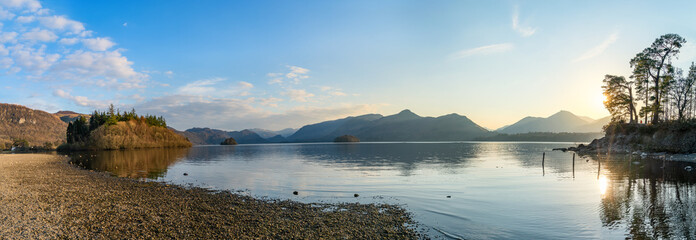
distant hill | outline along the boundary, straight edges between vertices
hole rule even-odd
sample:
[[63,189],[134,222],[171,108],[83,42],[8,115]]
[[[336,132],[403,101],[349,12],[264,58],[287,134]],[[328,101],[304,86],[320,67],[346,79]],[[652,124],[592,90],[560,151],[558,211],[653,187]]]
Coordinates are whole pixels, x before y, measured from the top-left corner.
[[607,117],[598,120],[594,120],[590,118],[578,116],[568,111],[561,111],[546,118],[536,117],[526,117],[513,124],[497,129],[496,132],[506,134],[514,134],[536,132],[546,132],[557,133],[566,132],[570,133],[575,132],[602,132],[602,126],[606,125],[611,120]]
[[54,147],[65,141],[67,124],[54,115],[40,110],[34,110],[20,105],[0,103],[0,148],[4,148],[6,143],[12,143],[12,139],[23,139],[27,141],[30,146],[43,146],[47,143],[51,143]]
[[216,129],[204,128],[192,128],[185,131],[178,131],[176,132],[187,138],[195,145],[218,145],[226,139],[229,138],[234,138],[238,144],[246,144],[265,143],[269,143],[269,141],[263,138],[256,133],[252,131],[248,130],[236,131],[229,131],[231,132]]
[[279,135],[284,138],[286,138],[293,134],[298,130],[296,129],[290,128],[282,129],[284,130],[275,131],[257,128],[252,128],[254,129],[247,129],[249,130],[256,133],[263,138],[267,139],[277,137],[275,136]]
[[600,138],[605,135],[599,132],[570,133],[564,132],[560,133],[540,132],[533,132],[529,133],[507,134],[500,134],[488,137],[478,138],[475,140],[482,141],[507,141],[526,142],[530,141],[539,142],[590,142],[595,139]]
[[88,118],[91,116],[88,114],[83,114],[72,111],[68,111],[62,110],[64,111],[59,111],[53,114],[54,115],[64,122],[67,123],[71,122],[75,120],[80,116],[85,116],[83,117]]
[[408,110],[404,110],[397,114],[388,116],[376,114],[371,114],[335,120],[304,126],[287,139],[293,142],[308,142],[333,141],[337,136],[352,135],[363,141],[451,141],[468,140],[491,135],[489,131],[476,124],[466,117],[455,114],[451,114],[435,118],[431,117],[422,117]]

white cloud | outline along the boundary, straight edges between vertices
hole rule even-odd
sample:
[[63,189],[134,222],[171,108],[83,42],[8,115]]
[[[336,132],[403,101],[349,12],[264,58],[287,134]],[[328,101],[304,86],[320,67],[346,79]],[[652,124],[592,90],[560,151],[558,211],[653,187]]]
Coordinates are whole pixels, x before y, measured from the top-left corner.
[[269,73],[266,75],[272,79],[267,84],[282,84],[287,82],[286,79],[290,82],[296,84],[300,84],[301,80],[309,78],[308,74],[310,70],[302,67],[296,66],[286,66],[290,71],[286,73]]
[[241,82],[238,82],[238,86],[243,89],[246,89],[253,88],[253,84],[243,81],[239,81]]
[[125,21],[122,25],[123,27],[127,27],[128,23],[126,22]]
[[216,91],[216,89],[213,85],[226,80],[225,78],[216,77],[216,78],[205,79],[192,82],[185,85],[177,89],[178,94],[190,95],[208,95]]
[[69,100],[80,106],[96,108],[104,108],[108,105],[106,103],[101,101],[91,100],[88,98],[84,96],[74,96],[67,92],[63,90],[59,89],[55,90],[54,90],[53,94],[54,96]]
[[577,62],[589,59],[597,56],[604,52],[606,49],[618,39],[618,33],[613,33],[615,34],[611,34],[608,38],[598,45],[587,51],[574,60],[574,62]]
[[67,45],[73,45],[79,42],[79,39],[77,38],[63,38],[58,41],[60,44]]
[[82,33],[85,29],[83,24],[77,21],[71,20],[64,16],[49,16],[47,17],[40,17],[39,22],[44,26],[48,28],[63,31],[67,31],[74,34],[78,34]]
[[118,51],[98,52],[89,52],[80,50],[68,55],[55,66],[52,70],[65,78],[72,79],[100,79],[95,83],[100,86],[104,86],[117,87],[121,89],[134,88],[143,88],[142,82],[146,80],[149,76],[143,73],[136,72],[132,67],[132,63]]
[[22,39],[32,41],[51,42],[55,41],[58,37],[56,34],[50,31],[42,29],[33,29],[32,31],[28,32],[22,34]]
[[8,8],[21,9],[26,9],[32,12],[35,12],[41,9],[41,4],[36,0],[0,0],[0,6],[4,6]]
[[488,45],[470,49],[460,51],[453,54],[452,57],[454,59],[458,59],[465,58],[470,56],[479,55],[486,55],[490,54],[506,52],[513,49],[514,45],[510,43],[504,43],[500,44],[496,44]]
[[320,87],[321,91],[326,92],[331,95],[334,96],[348,96],[348,94],[347,94],[341,90],[341,89],[328,86],[322,86]]
[[518,6],[515,6],[512,17],[512,29],[516,31],[522,35],[524,37],[528,37],[532,35],[536,32],[536,28],[521,26],[519,20],[519,10]]
[[0,45],[0,56],[5,56],[9,55],[9,50],[7,50],[7,49],[4,45]]
[[168,70],[170,71],[166,71],[165,70],[164,75],[170,78],[172,77],[174,73],[172,72],[174,71]]
[[[184,95],[171,95],[153,99],[134,106],[138,111],[164,116],[167,120],[169,126],[182,130],[194,127],[208,127],[227,130],[238,130],[257,127],[269,129],[280,129],[290,127],[299,127],[303,125],[328,120],[376,112],[381,105],[363,105],[339,104],[332,107],[299,107],[278,113],[264,110],[253,106],[254,101],[238,99],[216,98],[210,99]],[[283,100],[275,98],[258,100],[267,101],[272,104]]]
[[47,70],[60,58],[60,54],[50,54],[45,52],[45,46],[37,49],[19,44],[13,46],[9,48],[10,54],[14,60],[15,66],[32,73],[40,74]]
[[299,102],[307,102],[309,98],[315,96],[314,94],[306,92],[305,90],[299,89],[288,89],[288,90],[282,93],[282,95],[288,96],[291,100]]
[[20,23],[26,24],[27,23],[33,22],[35,19],[35,17],[33,16],[21,16],[17,17],[16,21]]
[[15,14],[12,13],[6,10],[1,7],[0,8],[0,20],[9,20],[15,17]]
[[283,82],[283,78],[275,78],[270,80],[269,79],[268,84],[274,85],[272,84],[282,84]]
[[15,42],[18,35],[16,32],[0,32],[0,43]]
[[266,98],[258,99],[259,104],[260,104],[263,106],[278,107],[278,103],[283,101],[283,99],[271,97],[270,98]]
[[91,50],[96,51],[105,51],[112,47],[116,44],[109,39],[110,38],[104,38],[98,37],[96,38],[82,39],[82,44]]

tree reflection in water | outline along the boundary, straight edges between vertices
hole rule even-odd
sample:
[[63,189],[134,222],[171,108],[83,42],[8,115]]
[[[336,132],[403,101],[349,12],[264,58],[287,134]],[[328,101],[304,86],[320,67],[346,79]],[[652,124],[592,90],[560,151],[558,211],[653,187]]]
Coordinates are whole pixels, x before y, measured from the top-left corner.
[[188,154],[189,148],[157,148],[155,149],[121,150],[105,151],[81,152],[70,153],[71,163],[85,168],[100,171],[105,171],[119,177],[156,179],[164,176],[169,166],[183,158]]
[[696,190],[694,186],[696,182],[696,174],[692,171],[688,171],[688,166],[694,167],[695,163],[667,161],[656,159],[643,159],[627,156],[602,156],[601,158],[593,157],[594,161],[601,161],[601,171],[599,177],[607,179],[605,189],[602,189],[600,178],[600,191],[603,191],[600,207],[600,217],[604,226],[610,228],[618,228],[625,226],[630,236],[635,239],[696,239]]

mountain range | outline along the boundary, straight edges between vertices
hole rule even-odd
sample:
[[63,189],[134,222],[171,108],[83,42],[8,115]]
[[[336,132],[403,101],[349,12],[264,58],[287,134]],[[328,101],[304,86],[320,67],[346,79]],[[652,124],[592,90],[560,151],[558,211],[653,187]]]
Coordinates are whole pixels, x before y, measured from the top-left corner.
[[497,129],[496,132],[506,134],[514,134],[534,132],[549,132],[553,133],[570,132],[586,133],[593,132],[601,132],[603,126],[610,122],[610,117],[607,117],[595,120],[591,118],[578,116],[568,111],[559,111],[559,112],[550,116],[545,118],[539,117],[526,117],[513,124]]
[[[405,110],[393,115],[370,114],[349,117],[307,125],[299,129],[291,128],[275,131],[256,128],[237,131],[228,131],[206,128],[193,128],[182,131],[173,130],[186,137],[195,145],[218,145],[224,140],[231,137],[241,144],[300,142],[332,142],[337,136],[349,135],[357,137],[363,142],[376,141],[460,141],[485,139],[494,140],[498,134],[506,135],[531,133],[600,133],[604,125],[610,121],[609,117],[595,120],[587,117],[578,116],[566,111],[561,111],[548,117],[526,117],[510,125],[491,131],[480,126],[464,116],[453,113],[437,117],[422,117],[409,110]],[[24,138],[34,145],[41,145],[47,142],[57,143],[64,140],[66,124],[79,116],[90,116],[70,111],[62,111],[52,114],[12,104],[0,104],[0,140],[6,143],[18,138]],[[528,137],[523,135],[517,135],[517,139]]]

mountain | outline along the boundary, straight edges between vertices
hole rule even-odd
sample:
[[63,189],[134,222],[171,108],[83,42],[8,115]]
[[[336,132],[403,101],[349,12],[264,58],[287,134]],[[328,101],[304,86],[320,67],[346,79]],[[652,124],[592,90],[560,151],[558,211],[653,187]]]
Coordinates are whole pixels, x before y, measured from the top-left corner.
[[260,136],[256,133],[250,130],[234,131],[230,132],[216,129],[204,128],[192,128],[185,131],[178,131],[176,132],[188,138],[190,142],[196,145],[218,145],[226,139],[231,137],[235,139],[238,144],[270,143],[268,141]]
[[335,137],[348,134],[349,132],[356,131],[368,125],[373,121],[383,118],[383,116],[379,114],[369,114],[361,116],[351,117],[318,123],[304,126],[292,135],[287,138],[289,141],[298,142],[309,142],[328,141],[332,141]]
[[586,117],[581,117],[567,111],[561,111],[546,118],[536,117],[526,117],[513,124],[497,129],[496,132],[507,134],[514,134],[536,132],[553,132],[557,133],[562,132],[601,132],[603,127],[608,121],[608,117],[596,120]]
[[302,142],[333,141],[337,136],[352,135],[363,141],[452,141],[467,140],[490,135],[491,133],[473,122],[465,116],[451,114],[435,118],[431,117],[422,117],[408,110],[403,110],[396,115],[384,116],[377,114],[371,114],[335,120],[304,126],[288,138],[289,141]]
[[14,139],[22,139],[27,141],[30,146],[45,146],[47,142],[55,146],[65,141],[66,135],[67,123],[63,122],[56,116],[40,110],[34,110],[20,105],[0,103],[0,148],[5,148],[7,143],[11,145]]
[[247,129],[256,133],[263,138],[267,139],[277,137],[275,136],[279,135],[284,138],[285,138],[293,134],[298,130],[296,129],[290,128],[282,129],[284,130],[275,131],[257,128],[252,128],[254,129]]
[[585,125],[579,127],[575,129],[575,132],[601,132],[604,126],[608,124],[611,120],[611,116],[608,116],[603,118],[592,121],[589,123]]

